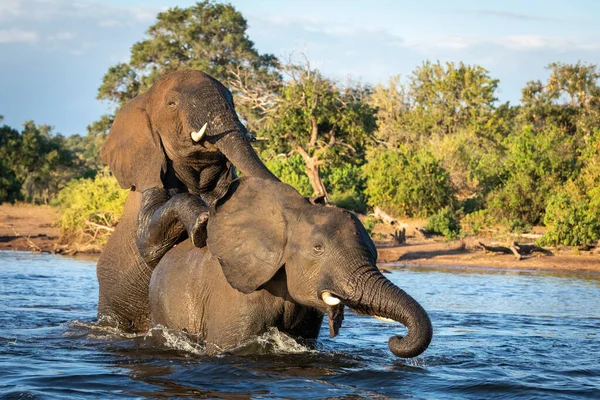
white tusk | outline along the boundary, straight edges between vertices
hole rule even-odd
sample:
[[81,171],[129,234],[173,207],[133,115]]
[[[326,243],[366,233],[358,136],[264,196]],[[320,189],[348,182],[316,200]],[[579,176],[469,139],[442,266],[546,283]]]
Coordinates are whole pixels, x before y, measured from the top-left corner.
[[396,322],[395,320],[388,318],[377,316],[375,316],[373,317],[381,321],[386,322]]
[[201,129],[197,132],[191,132],[191,137],[194,142],[197,142],[201,140],[207,128],[208,123],[205,123]]
[[333,306],[337,305],[339,304],[341,300],[340,299],[333,296],[330,292],[326,291],[324,291],[321,296],[323,301],[328,305]]

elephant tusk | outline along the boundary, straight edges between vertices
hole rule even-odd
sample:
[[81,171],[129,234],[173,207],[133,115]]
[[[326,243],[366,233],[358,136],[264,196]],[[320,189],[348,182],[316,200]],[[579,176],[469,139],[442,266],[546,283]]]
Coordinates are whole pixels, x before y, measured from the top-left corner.
[[327,305],[334,306],[339,304],[341,300],[340,299],[333,296],[330,292],[326,291],[324,291],[321,296],[322,299]]
[[375,318],[381,321],[386,322],[396,322],[395,320],[388,318],[378,316],[374,315],[374,319]]
[[194,142],[199,142],[202,138],[207,128],[208,123],[205,123],[200,130],[196,132],[192,131],[191,133],[191,137]]

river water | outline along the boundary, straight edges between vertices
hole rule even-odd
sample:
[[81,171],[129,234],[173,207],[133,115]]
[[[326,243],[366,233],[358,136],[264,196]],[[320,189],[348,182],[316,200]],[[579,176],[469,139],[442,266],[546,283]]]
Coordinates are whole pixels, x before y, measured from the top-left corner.
[[240,398],[415,398],[419,399],[508,398],[600,398],[600,275],[554,275],[546,273],[400,267],[387,276],[420,301],[430,314],[434,327],[434,337],[430,348],[420,357],[410,360],[398,359],[387,350],[387,339],[399,326],[346,312],[346,319],[338,337],[330,339],[325,325],[316,347],[308,347],[274,330],[241,345],[230,353],[217,356],[204,356],[202,343],[193,337],[156,327],[144,335],[123,335],[94,325],[98,291],[94,261],[19,252],[0,252],[0,398],[30,399],[43,398]]

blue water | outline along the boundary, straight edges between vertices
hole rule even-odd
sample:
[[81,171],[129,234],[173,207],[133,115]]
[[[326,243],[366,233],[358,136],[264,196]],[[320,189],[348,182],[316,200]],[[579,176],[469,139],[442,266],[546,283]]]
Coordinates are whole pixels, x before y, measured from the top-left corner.
[[328,338],[326,325],[316,349],[308,348],[275,330],[244,344],[229,354],[205,356],[201,342],[192,337],[158,327],[143,335],[126,335],[95,326],[97,287],[94,261],[18,252],[0,252],[0,398],[187,398],[421,398],[425,399],[538,398],[600,398],[600,277],[592,275],[553,275],[544,273],[422,268],[398,268],[388,277],[418,299],[429,312],[435,329],[433,342],[423,356],[412,360],[397,359],[387,350],[387,338],[400,327],[370,318],[357,316],[348,311],[339,336],[333,339]]

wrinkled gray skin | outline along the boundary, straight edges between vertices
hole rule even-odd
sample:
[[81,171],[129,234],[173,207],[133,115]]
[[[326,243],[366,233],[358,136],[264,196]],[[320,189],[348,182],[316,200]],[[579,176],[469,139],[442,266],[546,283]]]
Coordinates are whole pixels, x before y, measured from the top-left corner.
[[[98,316],[100,320],[117,325],[122,329],[135,331],[148,329],[150,320],[148,292],[152,268],[169,248],[189,236],[197,247],[204,245],[208,206],[223,195],[236,175],[232,164],[246,175],[277,180],[260,160],[249,143],[247,132],[236,114],[231,94],[220,82],[199,71],[185,70],[169,74],[161,78],[146,92],[133,99],[119,111],[101,151],[101,159],[106,162],[122,187],[131,189],[120,221],[107,243],[97,265],[99,288]],[[193,141],[191,133],[200,131],[205,123],[207,127],[201,140]]]
[[[432,337],[432,327],[428,315],[414,299],[383,276],[376,265],[377,252],[364,227],[354,215],[345,210],[312,204],[291,187],[283,183],[248,177],[244,177],[233,182],[227,194],[211,208],[208,224],[208,247],[196,248],[188,240],[169,250],[154,270],[150,285],[150,303],[153,323],[198,334],[207,341],[209,351],[216,352],[275,327],[294,336],[312,339],[317,338],[324,313],[329,314],[331,336],[336,335],[342,321],[344,304],[357,313],[388,318],[399,322],[408,328],[407,336],[392,336],[389,341],[389,349],[398,357],[415,357],[427,349]],[[325,291],[342,302],[333,306],[326,304],[322,296]]]

